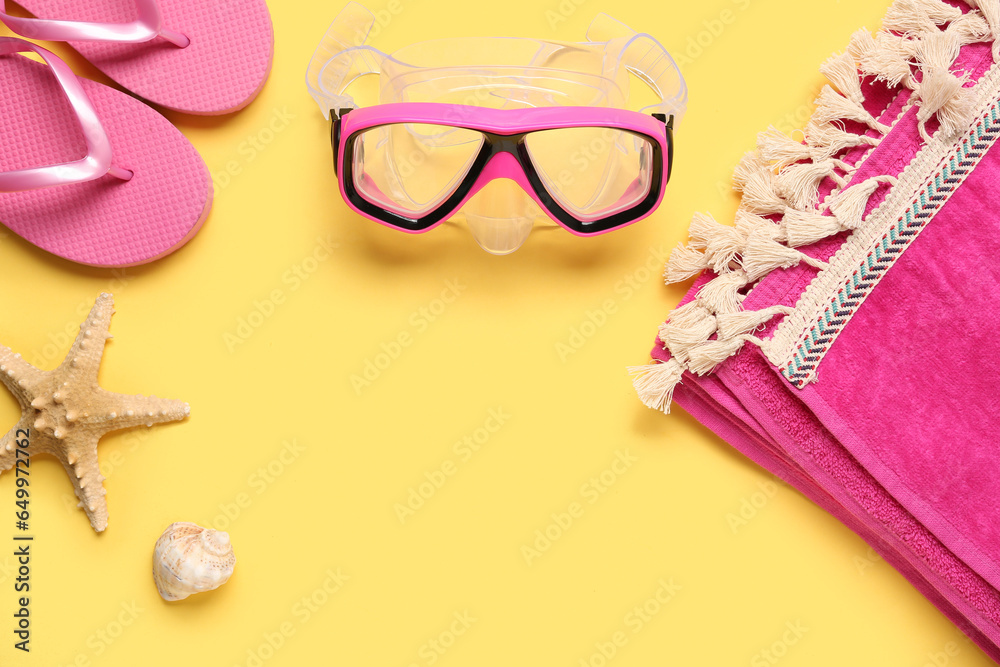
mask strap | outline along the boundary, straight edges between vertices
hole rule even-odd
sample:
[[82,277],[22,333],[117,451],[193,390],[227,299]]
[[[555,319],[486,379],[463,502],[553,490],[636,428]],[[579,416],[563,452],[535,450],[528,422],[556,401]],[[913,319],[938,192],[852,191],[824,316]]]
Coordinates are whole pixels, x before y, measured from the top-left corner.
[[673,115],[676,121],[680,120],[686,110],[687,100],[687,86],[675,62],[663,46],[654,38],[646,33],[637,33],[624,24],[603,13],[596,16],[587,31],[587,40],[591,42],[611,42],[616,47],[621,44],[619,55],[620,62],[633,74],[649,86],[659,97],[661,102],[640,109],[644,113],[662,113],[667,116]]
[[307,68],[306,81],[310,93],[319,106],[325,117],[329,119],[331,110],[343,108],[357,108],[354,98],[344,92],[357,78],[370,74],[380,74],[382,61],[388,56],[379,50],[365,45],[375,20],[374,14],[356,2],[350,2],[334,19],[315,52]]

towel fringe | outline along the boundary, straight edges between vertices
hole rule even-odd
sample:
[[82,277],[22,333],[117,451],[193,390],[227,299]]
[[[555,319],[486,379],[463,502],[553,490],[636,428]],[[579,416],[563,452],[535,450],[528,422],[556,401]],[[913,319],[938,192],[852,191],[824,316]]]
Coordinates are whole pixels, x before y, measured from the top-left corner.
[[693,216],[689,232],[690,241],[687,246],[680,245],[671,253],[664,275],[667,284],[683,281],[705,268],[709,268],[718,274],[727,273],[738,266],[737,257],[745,244],[745,234],[735,227],[720,224],[708,213],[698,213]]
[[969,75],[957,76],[949,71],[933,68],[925,72],[919,90],[921,101],[917,116],[919,132],[924,142],[931,143],[932,138],[926,128],[926,124],[935,115],[939,122],[942,137],[946,139],[954,136],[964,129],[972,119],[975,108],[975,100],[973,90],[964,87]]
[[812,117],[816,121],[821,123],[837,120],[851,120],[865,124],[883,134],[888,134],[890,128],[876,119],[862,106],[853,102],[837,92],[830,85],[825,85],[815,102],[817,107]]
[[800,210],[815,210],[818,203],[818,192],[821,182],[826,178],[831,178],[841,187],[847,184],[844,178],[837,173],[838,169],[849,174],[854,171],[853,167],[835,158],[828,158],[817,162],[808,162],[794,164],[783,169],[775,178],[775,189],[778,195],[788,202],[791,207]]
[[718,334],[720,339],[730,339],[753,332],[778,315],[789,315],[795,310],[787,306],[778,305],[756,311],[745,311],[717,315]]
[[726,273],[738,267],[738,256],[742,251],[746,241],[745,235],[738,229],[732,226],[718,224],[716,229],[716,233],[708,242],[706,253],[711,269],[717,274]]
[[803,262],[820,270],[827,267],[827,263],[815,259],[799,251],[784,245],[770,238],[766,232],[754,232],[748,239],[744,248],[741,259],[741,264],[750,282],[755,282],[777,268],[788,268]]
[[687,363],[687,369],[693,373],[702,376],[709,374],[721,363],[741,350],[745,344],[749,342],[765,347],[765,342],[754,336],[747,334],[743,334],[735,337],[709,341],[691,350],[689,359]]
[[779,196],[776,190],[775,176],[772,168],[766,165],[758,152],[754,151],[746,154],[734,174],[734,189],[743,193],[741,206],[752,212],[763,215],[783,213],[785,209],[789,204]]
[[835,54],[820,66],[820,71],[842,95],[855,104],[861,106],[865,100],[862,92],[860,80],[854,57],[848,52]]
[[881,142],[880,138],[870,137],[864,134],[856,134],[846,131],[832,122],[819,123],[811,120],[804,131],[806,141],[809,145],[821,150],[828,156],[836,155],[848,149],[863,145],[876,146]]
[[696,320],[679,322],[673,321],[668,321],[659,327],[658,334],[660,340],[673,357],[683,363],[688,357],[690,350],[708,341],[717,332],[717,324],[716,317],[702,305],[695,302],[691,302],[695,307],[694,313],[701,316]]
[[688,233],[689,237],[689,245],[693,248],[703,250],[706,248],[709,242],[717,233],[716,228],[721,226],[710,213],[706,213],[696,212],[692,217],[689,227]]
[[992,48],[992,54],[994,62],[1000,62],[1000,3],[996,0],[964,0],[968,5],[980,11],[989,28],[991,37],[993,41]]
[[892,87],[903,86],[913,89],[914,83],[910,62],[911,56],[907,51],[905,38],[886,32],[880,32],[874,35],[866,28],[862,28],[853,34],[847,50],[856,60],[862,74],[874,77],[876,81],[881,81]]
[[[951,71],[963,45],[987,40],[993,36],[992,28],[979,11],[971,11],[950,23],[944,32],[937,31],[925,35],[916,46],[915,56],[924,75],[916,91],[920,99],[920,108],[917,115],[919,130],[924,141],[929,143],[930,139],[925,124],[936,115],[943,138],[952,138],[971,123],[974,112],[974,94],[966,85],[970,79],[967,73],[958,74]],[[994,0],[990,10],[995,12],[1000,5]]]
[[[744,210],[737,210],[735,217],[735,228],[739,231],[744,247],[747,240],[752,233],[761,233],[775,241],[784,242],[784,233],[779,224],[768,218],[762,217]],[[790,211],[794,209],[786,209],[786,211]]]
[[940,0],[897,0],[889,8],[883,20],[882,29],[918,37],[928,32],[937,31],[937,26],[959,19],[963,14],[961,10],[951,6]]
[[721,274],[704,285],[696,295],[696,301],[718,316],[740,311],[745,296],[739,292],[750,283],[746,272],[739,268],[730,272]]
[[692,301],[675,309],[671,314],[668,322],[676,325],[680,327],[692,327],[697,326],[704,320],[712,315],[711,311],[706,312],[706,309],[702,305]]
[[948,71],[958,57],[962,44],[958,33],[952,30],[942,32],[936,32],[926,35],[917,43],[915,55],[920,66],[923,70],[932,69],[938,69]]
[[[686,280],[705,268],[710,268],[721,277],[737,271],[742,272],[736,290],[780,267],[787,267],[804,262],[821,269],[827,265],[794,249],[845,230],[836,215],[824,215],[815,210],[808,211],[786,208],[780,224],[745,210],[737,210],[735,226],[722,225],[707,214],[697,214],[692,221],[691,240],[687,246],[680,245],[671,253],[664,276],[668,284]],[[732,296],[716,303],[733,304],[736,296]],[[868,195],[878,186],[876,181]]]
[[743,156],[734,171],[732,178],[733,189],[738,192],[743,192],[746,186],[747,181],[752,177],[756,176],[759,170],[766,167],[766,163],[762,160],[758,151],[748,151]]
[[664,277],[666,284],[681,282],[697,275],[709,266],[708,259],[705,253],[698,250],[691,245],[679,244],[671,253],[665,268]]
[[868,179],[862,182],[855,184],[841,192],[830,204],[830,210],[840,221],[843,229],[857,229],[863,222],[864,214],[870,199],[882,184],[896,185],[897,179],[886,174]]
[[[990,41],[994,39],[991,25],[980,11],[971,11],[966,13],[960,18],[950,23],[945,32],[954,33],[962,45]],[[991,7],[1000,8],[997,0],[993,0]]]
[[762,172],[750,178],[744,187],[741,205],[747,210],[760,215],[782,214],[789,204],[779,196],[775,189],[774,175],[769,172]]
[[633,378],[633,384],[642,403],[648,407],[669,414],[675,387],[681,383],[684,369],[676,360],[672,359],[663,362],[655,363],[627,369]]
[[[925,142],[933,141],[925,125],[936,119],[941,138],[951,137],[972,122],[973,98],[967,74],[951,71],[963,45],[991,40],[993,60],[1000,63],[1000,0],[964,0],[971,9],[967,13],[941,0],[895,0],[877,34],[864,29],[855,32],[846,51],[832,56],[819,68],[829,81],[816,100],[816,109],[799,142],[771,126],[757,137],[757,150],[745,154],[733,174],[733,189],[743,194],[733,226],[720,224],[709,214],[696,214],[691,222],[689,243],[673,250],[665,271],[666,282],[685,280],[707,267],[717,275],[699,290],[693,301],[675,310],[659,330],[660,340],[673,358],[666,362],[630,369],[643,404],[666,412],[685,370],[703,376],[750,343],[766,348],[769,342],[752,335],[774,317],[792,314],[791,306],[774,306],[757,311],[742,311],[745,288],[774,270],[804,263],[822,271],[829,265],[796,249],[861,226],[871,197],[884,185],[895,186],[898,180],[891,176],[877,176],[849,186],[855,167],[836,158],[844,151],[861,146],[876,147],[891,129],[866,109],[861,77],[870,77],[889,86],[913,89],[919,129]],[[823,206],[818,202],[820,187],[828,177],[839,187]],[[881,136],[850,132],[844,122],[861,123]]]
[[760,157],[765,161],[780,169],[797,162],[805,160],[821,160],[830,156],[833,151],[825,150],[823,146],[803,144],[786,135],[772,125],[768,130],[759,134],[757,138],[757,147]]
[[781,225],[786,243],[791,247],[806,246],[843,231],[844,227],[837,215],[825,215],[813,212],[804,212],[789,210],[782,219]]

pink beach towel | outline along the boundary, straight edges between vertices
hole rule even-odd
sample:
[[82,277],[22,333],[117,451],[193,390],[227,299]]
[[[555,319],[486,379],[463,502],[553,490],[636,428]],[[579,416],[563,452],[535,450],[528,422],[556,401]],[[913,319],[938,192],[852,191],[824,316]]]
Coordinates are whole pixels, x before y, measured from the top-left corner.
[[734,225],[721,225],[705,215],[694,216],[688,245],[675,250],[667,266],[667,280],[683,280],[705,271],[660,330],[651,365],[635,369],[637,389],[646,405],[667,411],[672,398],[740,451],[792,484],[863,537],[994,659],[1000,661],[1000,450],[1000,338],[996,334],[1000,296],[1000,68],[1000,0],[897,0],[887,13],[880,33],[857,32],[846,52],[833,57],[821,68],[832,84],[823,90],[802,144],[769,129],[738,167],[733,182],[744,197]]

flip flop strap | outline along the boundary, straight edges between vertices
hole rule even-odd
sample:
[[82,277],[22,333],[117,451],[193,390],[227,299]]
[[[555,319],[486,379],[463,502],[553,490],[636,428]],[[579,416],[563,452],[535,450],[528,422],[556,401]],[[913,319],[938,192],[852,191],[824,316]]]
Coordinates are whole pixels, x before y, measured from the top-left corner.
[[0,192],[16,192],[95,180],[105,175],[110,174],[122,180],[130,180],[133,172],[112,166],[112,149],[109,139],[91,102],[78,79],[68,65],[51,52],[35,44],[13,37],[0,37],[0,56],[31,51],[39,55],[52,72],[69,102],[80,123],[89,153],[80,160],[62,164],[4,172],[0,173]]
[[27,38],[48,41],[102,41],[126,43],[138,43],[150,41],[159,36],[181,48],[188,46],[190,40],[183,34],[163,28],[162,17],[157,0],[134,0],[138,11],[138,18],[130,23],[102,23],[17,17],[9,14],[6,9],[6,0],[0,0],[0,20],[16,33]]

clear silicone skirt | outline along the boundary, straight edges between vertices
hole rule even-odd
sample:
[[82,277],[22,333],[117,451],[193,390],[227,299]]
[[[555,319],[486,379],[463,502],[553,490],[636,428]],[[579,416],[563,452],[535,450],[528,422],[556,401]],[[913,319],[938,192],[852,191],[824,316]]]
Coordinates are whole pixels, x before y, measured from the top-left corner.
[[[601,13],[590,26],[584,43],[570,43],[524,38],[450,38],[415,43],[389,55],[365,44],[375,19],[371,12],[353,1],[335,18],[309,65],[306,84],[323,113],[334,121],[333,142],[342,195],[357,213],[404,231],[423,232],[446,220],[464,220],[480,246],[493,254],[507,254],[520,247],[537,221],[555,222],[575,234],[589,235],[611,231],[649,215],[659,202],[670,169],[673,125],[685,113],[687,87],[672,58],[656,40]],[[358,111],[354,99],[344,91],[355,81],[365,75],[378,75],[378,105]],[[658,101],[637,111],[628,111],[629,86],[633,76],[650,86]],[[498,115],[483,109],[514,111]]]

